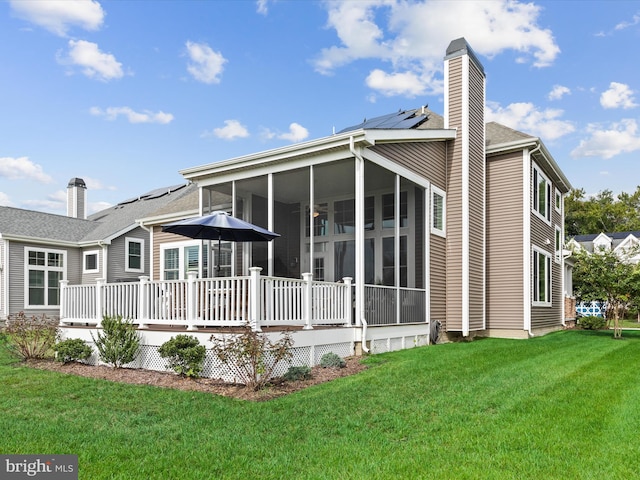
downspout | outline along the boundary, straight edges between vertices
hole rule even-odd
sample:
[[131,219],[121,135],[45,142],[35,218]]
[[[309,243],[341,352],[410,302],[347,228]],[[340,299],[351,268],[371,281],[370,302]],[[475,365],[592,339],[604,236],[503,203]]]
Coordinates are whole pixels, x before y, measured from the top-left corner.
[[[362,349],[366,354],[370,351],[367,347],[366,342],[367,321],[364,317],[363,298],[363,277],[364,279],[363,264],[364,255],[363,246],[362,235],[364,235],[364,227],[362,214],[362,210],[356,203],[356,280],[355,284],[356,294],[356,312],[358,319],[355,326],[362,325],[361,338],[361,345]],[[349,142],[349,150],[356,160],[355,196],[357,201],[364,198],[364,192],[360,191],[362,184],[360,180],[361,169],[364,165],[364,159],[360,153],[355,147],[354,141],[354,137],[350,135]]]
[[[527,167],[528,176],[527,187],[528,188],[530,193],[532,187],[531,182],[531,171],[533,159],[533,154],[541,149],[541,144],[539,143],[537,147],[529,151],[529,161]],[[526,328],[529,338],[533,337],[534,335],[532,330],[531,321],[532,297],[530,292],[529,296],[528,313],[526,317]],[[529,226],[528,242],[526,258],[529,263],[531,263],[531,230]],[[527,215],[531,216],[531,193],[527,196],[529,204],[526,209]],[[529,269],[529,273],[527,281],[527,287],[531,293],[531,269]]]

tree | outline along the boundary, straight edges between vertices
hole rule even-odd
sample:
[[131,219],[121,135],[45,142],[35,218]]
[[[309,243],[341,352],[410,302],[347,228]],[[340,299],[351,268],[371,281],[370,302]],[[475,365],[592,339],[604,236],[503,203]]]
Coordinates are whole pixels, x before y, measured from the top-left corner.
[[640,185],[633,194],[623,192],[615,197],[611,190],[604,190],[593,196],[588,197],[583,189],[575,189],[569,192],[564,201],[565,215],[565,229],[568,236],[606,232],[616,232],[640,230]]
[[622,333],[620,321],[629,305],[640,298],[640,273],[637,266],[628,262],[626,257],[621,257],[612,251],[603,249],[591,254],[583,250],[574,253],[576,260],[573,271],[574,292],[579,301],[590,301],[606,302],[605,316],[609,324],[612,320],[614,324],[614,338],[620,338]]

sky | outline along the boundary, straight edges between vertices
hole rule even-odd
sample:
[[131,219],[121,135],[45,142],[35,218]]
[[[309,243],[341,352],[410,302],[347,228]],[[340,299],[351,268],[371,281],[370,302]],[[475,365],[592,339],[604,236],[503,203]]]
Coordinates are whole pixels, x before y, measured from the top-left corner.
[[88,214],[157,188],[184,183],[180,170],[320,138],[373,117],[425,105],[443,115],[443,57],[450,41],[465,36],[486,71],[486,119],[541,138],[573,186],[593,195],[604,190],[633,193],[640,184],[640,65],[637,46],[640,39],[640,3],[632,1],[409,1],[393,0],[301,1],[261,0],[255,1],[45,0],[0,0],[0,205],[66,214],[66,186],[71,178],[80,177],[87,183]]

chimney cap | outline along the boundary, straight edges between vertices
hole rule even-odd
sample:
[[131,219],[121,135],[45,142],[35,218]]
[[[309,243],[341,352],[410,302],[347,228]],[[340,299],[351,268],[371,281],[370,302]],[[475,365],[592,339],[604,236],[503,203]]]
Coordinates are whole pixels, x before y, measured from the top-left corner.
[[464,37],[461,37],[452,41],[451,41],[449,45],[446,50],[446,54],[445,59],[446,60],[468,54],[469,56],[479,68],[483,75],[485,74],[483,65],[479,60],[475,53]]
[[74,177],[75,178],[71,178],[69,182],[67,187],[69,188],[74,187],[87,188],[85,182],[82,178]]

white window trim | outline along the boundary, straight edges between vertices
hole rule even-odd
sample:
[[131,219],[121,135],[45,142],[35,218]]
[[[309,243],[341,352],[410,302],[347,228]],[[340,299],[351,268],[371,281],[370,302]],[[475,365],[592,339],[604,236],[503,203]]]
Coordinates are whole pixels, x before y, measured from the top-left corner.
[[[555,263],[560,264],[562,259],[564,245],[563,244],[563,238],[561,226],[555,225],[554,242],[554,248],[555,246],[554,255],[554,259]],[[560,238],[560,245],[557,244],[556,239]]]
[[[98,273],[100,270],[100,262],[99,264],[100,259],[99,250],[93,250],[89,251],[84,251],[83,254],[83,273]],[[87,269],[86,266],[86,257],[90,256],[91,255],[95,255],[96,257],[96,268],[94,269]]]
[[[551,217],[552,219],[551,208],[552,208],[550,204],[552,200],[551,198],[548,198],[547,206],[548,218],[542,215],[538,210],[538,206],[535,201],[537,195],[538,189],[538,185],[533,185],[533,179],[535,178],[535,174],[532,173],[532,180],[531,184],[532,192],[532,210],[536,216],[542,220],[549,225],[551,225]],[[550,197],[550,194],[552,190],[552,183],[542,170],[536,163],[532,161],[533,166],[533,170],[541,177],[545,180],[547,187],[545,195]]]
[[[432,234],[440,236],[446,238],[446,194],[444,191],[433,185],[432,184],[431,190],[429,206],[430,212],[429,219],[430,217],[430,230]],[[433,199],[435,193],[443,199],[442,225],[442,229],[439,229],[434,226],[433,205]]]
[[[178,249],[178,258],[179,280],[185,280],[185,267],[184,248],[187,247],[198,246],[207,249],[207,243],[200,240],[188,240],[183,242],[173,242],[160,244],[160,270],[158,278],[164,281],[165,267],[165,250],[170,249]],[[212,248],[217,246],[217,240],[214,246],[212,242]],[[199,258],[202,259],[202,252],[200,252]]]
[[[64,250],[38,248],[36,247],[24,246],[24,297],[23,301],[25,309],[43,309],[60,308],[60,305],[49,305],[47,292],[48,288],[48,276],[45,275],[45,297],[44,295],[45,305],[29,305],[29,270],[40,270],[45,272],[54,271],[62,272],[62,280],[67,280],[67,252]],[[45,261],[48,253],[62,254],[63,267],[50,267],[46,265],[46,260],[44,266],[28,265],[29,257],[28,253],[31,251],[40,252],[45,252]]]
[[[532,305],[542,307],[552,307],[552,292],[553,276],[551,255],[549,253],[542,249],[532,246],[531,261],[532,265],[531,274],[532,303]],[[535,253],[542,255],[546,258],[549,271],[548,285],[546,281],[545,283],[547,291],[547,301],[539,301],[535,300],[535,279],[534,275],[536,266],[535,257]]]
[[561,213],[562,194],[560,192],[556,187],[554,190],[554,202],[555,210],[557,213]]
[[[125,272],[144,273],[145,265],[145,240],[143,239],[131,237],[125,237]],[[141,254],[140,269],[129,268],[129,247],[130,243],[141,243]]]

